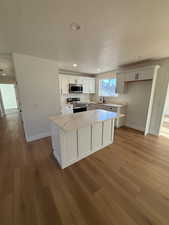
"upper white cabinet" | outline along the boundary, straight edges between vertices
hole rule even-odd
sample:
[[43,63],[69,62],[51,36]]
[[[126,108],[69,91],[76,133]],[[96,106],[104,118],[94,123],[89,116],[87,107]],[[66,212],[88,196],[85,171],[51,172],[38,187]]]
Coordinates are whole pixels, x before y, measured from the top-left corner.
[[82,84],[83,86],[83,93],[87,93],[85,94],[91,93],[95,93],[95,78],[83,77],[64,75],[60,75],[60,82],[61,94],[68,94],[69,92],[69,84]]
[[83,93],[95,93],[95,78],[83,78],[82,81],[83,89]]
[[149,66],[126,71],[118,72],[116,76],[117,76],[117,92],[118,94],[122,94],[122,93],[126,92],[127,82],[139,81],[148,80],[153,80],[154,74],[155,74],[156,66],[156,65],[152,66]]
[[124,92],[125,85],[124,81],[124,77],[121,73],[117,73],[116,75],[117,79],[116,87],[118,95],[119,94],[125,93]]
[[123,78],[124,76],[124,81],[126,82],[135,81],[148,80],[153,79],[153,73],[148,71],[147,72],[145,71],[134,71],[136,72],[132,72],[124,73]]
[[69,79],[65,77],[62,77],[60,80],[60,85],[61,89],[60,87],[61,93],[62,94],[68,94],[69,90]]
[[95,93],[95,88],[96,90],[95,83],[96,83],[95,78],[90,78],[90,93]]

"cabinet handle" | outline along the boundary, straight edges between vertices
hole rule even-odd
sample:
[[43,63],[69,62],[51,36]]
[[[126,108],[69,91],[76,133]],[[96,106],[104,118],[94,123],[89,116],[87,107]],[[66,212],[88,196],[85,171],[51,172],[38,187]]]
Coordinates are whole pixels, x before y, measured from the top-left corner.
[[139,78],[139,73],[136,73],[135,76],[135,80],[138,80]]

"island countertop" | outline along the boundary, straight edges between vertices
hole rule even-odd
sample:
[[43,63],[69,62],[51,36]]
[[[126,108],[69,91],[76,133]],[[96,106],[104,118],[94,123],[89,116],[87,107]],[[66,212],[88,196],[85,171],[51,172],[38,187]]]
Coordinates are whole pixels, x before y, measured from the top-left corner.
[[64,131],[69,131],[75,129],[81,128],[98,122],[103,121],[115,119],[124,116],[123,114],[119,115],[118,113],[104,110],[89,110],[91,111],[87,111],[73,114],[61,115],[55,116],[48,118],[51,120],[60,128]]

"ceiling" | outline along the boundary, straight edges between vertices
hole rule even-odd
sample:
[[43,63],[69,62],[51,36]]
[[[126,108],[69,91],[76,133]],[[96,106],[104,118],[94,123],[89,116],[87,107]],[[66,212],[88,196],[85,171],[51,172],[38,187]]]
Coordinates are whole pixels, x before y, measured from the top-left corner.
[[[104,71],[109,71],[121,64],[128,63],[145,59],[169,57],[169,0],[124,0],[84,0],[11,0],[1,0],[0,15],[0,53],[7,52],[16,52],[56,60],[59,67],[64,69],[75,70],[72,66],[73,63],[78,64],[77,71],[89,73],[96,73]],[[82,28],[77,31],[70,30],[70,23],[77,22]],[[99,67],[102,71],[97,71]]]

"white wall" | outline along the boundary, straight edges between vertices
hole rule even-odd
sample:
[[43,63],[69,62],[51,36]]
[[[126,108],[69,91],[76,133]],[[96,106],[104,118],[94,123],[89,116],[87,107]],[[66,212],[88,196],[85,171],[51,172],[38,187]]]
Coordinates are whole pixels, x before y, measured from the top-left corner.
[[130,82],[128,84],[127,92],[126,96],[128,104],[127,111],[126,126],[142,131],[144,131],[146,126],[147,115],[149,104],[150,97],[151,91],[152,81],[150,81],[146,80],[148,81]]
[[55,114],[59,113],[60,106],[59,93],[59,88],[58,71],[56,62],[26,55],[17,54],[13,54],[15,68],[19,91],[19,95],[22,108],[22,115],[24,123],[24,128],[27,141],[35,140],[49,135],[50,133],[48,117]]

